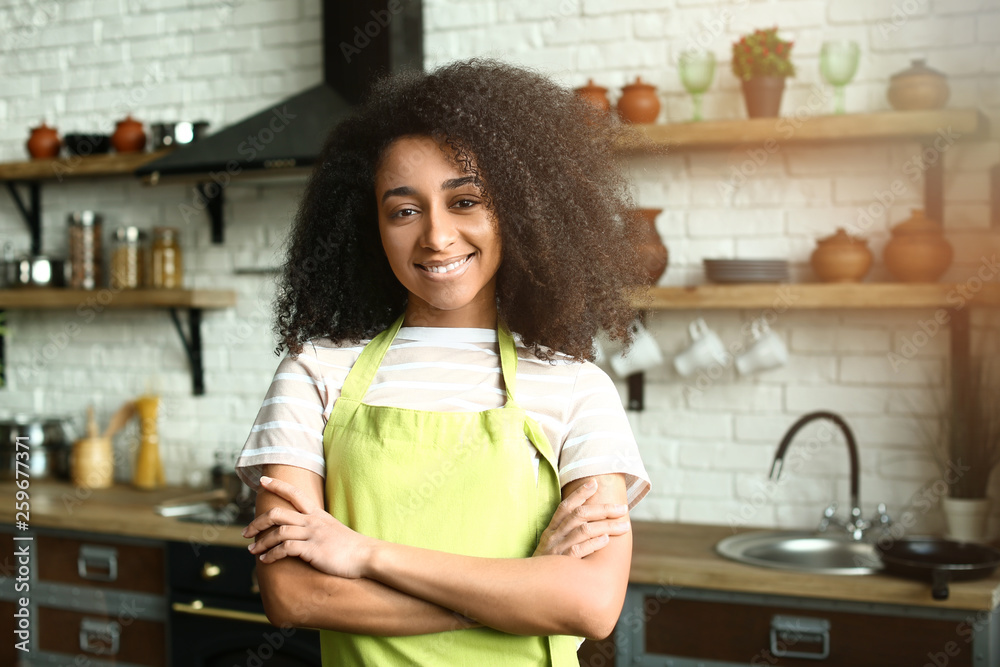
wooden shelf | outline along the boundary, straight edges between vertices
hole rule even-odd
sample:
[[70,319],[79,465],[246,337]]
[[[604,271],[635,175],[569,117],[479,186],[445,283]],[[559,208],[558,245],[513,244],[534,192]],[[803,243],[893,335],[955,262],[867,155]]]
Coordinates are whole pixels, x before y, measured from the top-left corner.
[[965,305],[988,306],[1000,306],[1000,284],[985,284],[975,295],[963,285],[944,283],[919,284],[881,283],[818,283],[814,284],[740,284],[726,285],[716,284],[688,287],[660,287],[649,290],[648,300],[639,295],[634,302],[637,307],[651,310],[704,309],[757,309],[761,308],[794,309],[879,308],[888,309],[911,308],[954,308]]
[[49,159],[37,159],[28,161],[0,163],[0,182],[11,181],[28,181],[63,180],[69,178],[107,176],[131,176],[137,168],[151,161],[167,155],[171,149],[147,153],[112,153],[82,157],[73,157]]
[[820,143],[877,140],[926,140],[949,131],[963,140],[985,133],[988,123],[984,115],[976,110],[935,110],[931,111],[889,111],[876,113],[811,116],[803,118],[787,117],[727,120],[661,124],[635,125],[636,129],[652,144],[676,148],[718,148],[743,144],[763,144],[770,140],[780,143]]
[[179,308],[218,309],[231,307],[236,304],[236,295],[232,290],[143,289],[114,291],[105,289],[93,290],[50,288],[27,288],[0,290],[0,308],[29,309],[67,309],[90,305],[99,305],[103,308]]

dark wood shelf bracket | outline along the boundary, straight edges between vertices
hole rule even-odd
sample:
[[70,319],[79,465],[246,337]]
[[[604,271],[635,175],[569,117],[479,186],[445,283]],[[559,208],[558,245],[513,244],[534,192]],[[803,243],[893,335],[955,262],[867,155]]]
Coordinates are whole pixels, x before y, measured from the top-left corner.
[[205,394],[204,377],[204,371],[202,353],[201,322],[202,310],[198,308],[188,308],[188,327],[190,334],[186,334],[176,308],[170,308],[170,314],[189,360],[191,370],[193,386],[193,395],[200,396]]
[[196,185],[197,190],[205,204],[211,226],[212,243],[221,245],[224,241],[224,224],[223,217],[225,197],[223,187],[214,182],[203,182]]
[[41,254],[41,209],[40,194],[41,190],[39,181],[29,181],[22,183],[28,187],[29,203],[26,205],[16,187],[17,183],[7,180],[6,185],[11,197],[28,227],[31,237],[31,252],[36,255]]
[[627,409],[634,411],[640,411],[644,410],[644,372],[639,372],[628,376],[627,379],[628,390]]
[[922,144],[922,155],[926,156],[930,154],[937,155],[933,163],[929,162],[925,163],[924,180],[924,207],[926,217],[944,226],[944,196],[943,192],[944,182],[944,155],[932,142]]
[[6,320],[6,311],[0,308],[0,389],[3,389],[7,387],[7,372],[5,350]]

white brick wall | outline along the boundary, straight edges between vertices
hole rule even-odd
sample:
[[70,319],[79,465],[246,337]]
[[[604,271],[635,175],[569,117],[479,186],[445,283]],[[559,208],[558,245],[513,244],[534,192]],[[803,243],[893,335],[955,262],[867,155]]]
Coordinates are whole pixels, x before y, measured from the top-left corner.
[[[428,67],[463,56],[490,55],[542,69],[570,87],[594,77],[616,101],[622,86],[639,75],[658,87],[663,103],[660,121],[686,121],[692,106],[677,77],[676,54],[694,42],[708,46],[718,57],[717,77],[703,103],[708,118],[741,118],[745,112],[728,64],[731,43],[743,31],[777,24],[794,45],[798,76],[789,82],[783,111],[824,113],[833,105],[818,72],[819,44],[825,39],[855,39],[863,49],[859,73],[847,90],[848,111],[887,110],[886,79],[918,56],[949,74],[953,106],[980,108],[992,121],[992,139],[946,150],[946,223],[957,257],[948,278],[964,282],[1000,243],[987,233],[989,209],[986,171],[1000,161],[1000,8],[993,0],[812,0],[736,3],[719,0],[424,0]],[[779,437],[800,414],[822,408],[842,412],[856,432],[861,451],[865,511],[883,500],[896,512],[937,475],[930,453],[944,404],[939,387],[947,375],[948,336],[938,333],[895,373],[886,356],[904,349],[928,311],[783,312],[772,325],[792,350],[788,366],[746,378],[729,368],[705,384],[681,380],[669,365],[648,373],[645,412],[630,416],[655,488],[635,513],[642,518],[733,524],[802,526],[812,524],[829,500],[847,501],[847,459],[839,435],[814,450],[808,428],[788,455],[798,463],[774,486],[765,477]],[[186,359],[166,312],[103,312],[89,322],[75,312],[10,311],[10,387],[0,393],[0,412],[35,409],[78,415],[92,402],[102,423],[121,402],[153,387],[164,396],[161,427],[170,482],[199,484],[216,448],[239,449],[275,366],[269,316],[274,277],[234,275],[236,268],[275,266],[302,185],[237,185],[228,189],[226,245],[211,246],[207,220],[183,220],[179,206],[192,201],[188,187],[175,184],[149,188],[127,180],[99,180],[43,188],[44,247],[55,255],[65,252],[65,215],[89,207],[105,213],[105,226],[173,224],[182,227],[187,285],[236,289],[240,302],[235,309],[205,313],[206,397],[192,398]],[[319,0],[176,0],[49,3],[55,11],[32,14],[24,2],[0,0],[0,160],[22,160],[28,130],[43,118],[64,132],[111,129],[126,111],[146,122],[202,117],[219,128],[320,80]],[[845,226],[868,236],[877,261],[871,279],[886,279],[880,259],[889,228],[921,204],[921,185],[903,170],[920,146],[871,143],[823,148],[787,146],[757,165],[745,148],[633,159],[631,165],[638,205],[665,208],[656,223],[672,257],[662,284],[700,284],[703,257],[788,256],[796,278],[813,279],[807,263],[816,239]],[[702,314],[730,345],[756,311],[651,313],[648,322],[668,360],[688,343],[687,322]],[[26,252],[29,240],[9,198],[0,196],[0,237]],[[885,211],[871,208],[896,182],[899,190]],[[743,167],[745,180],[728,195],[719,188]],[[115,443],[127,460],[135,433]],[[936,529],[941,520],[934,514],[920,519]],[[866,209],[872,221],[857,227]],[[815,91],[827,98],[815,108]]]

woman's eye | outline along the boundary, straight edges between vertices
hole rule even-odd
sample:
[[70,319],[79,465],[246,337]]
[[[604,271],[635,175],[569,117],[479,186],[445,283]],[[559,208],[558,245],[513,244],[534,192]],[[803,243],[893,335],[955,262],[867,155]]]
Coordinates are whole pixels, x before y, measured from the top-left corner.
[[461,199],[455,202],[454,206],[458,208],[468,208],[477,205],[478,201],[470,199]]
[[391,215],[392,218],[396,218],[409,217],[418,214],[416,210],[412,208],[404,208],[397,211]]

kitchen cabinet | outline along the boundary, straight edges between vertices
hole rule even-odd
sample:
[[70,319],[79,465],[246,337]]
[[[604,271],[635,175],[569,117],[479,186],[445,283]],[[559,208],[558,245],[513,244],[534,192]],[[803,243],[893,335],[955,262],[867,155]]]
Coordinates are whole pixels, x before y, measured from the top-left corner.
[[[1000,664],[1000,619],[996,613],[961,610],[756,594],[746,594],[679,587],[666,588],[648,585],[631,585],[615,635],[616,643],[616,662],[608,664],[649,667],[732,667],[749,665],[798,667],[820,664],[872,667],[936,664],[952,667],[986,667]],[[594,658],[586,664],[597,667]]]
[[14,610],[22,608],[17,599],[26,598],[30,632],[27,654],[17,650],[3,664],[15,665],[18,658],[30,657],[33,664],[77,666],[82,659],[120,663],[132,666],[165,667],[167,663],[167,623],[164,547],[158,542],[95,534],[57,533],[43,530],[17,531],[16,536],[31,540],[15,541],[12,527],[7,526],[0,538],[7,552],[26,544],[29,551],[27,589],[14,590],[16,571],[4,571],[0,577],[0,598],[11,610],[2,617],[4,636],[13,638],[15,626]]

